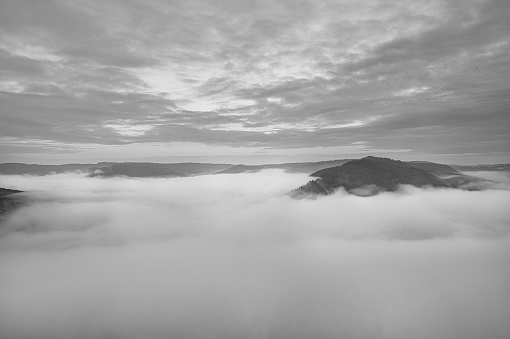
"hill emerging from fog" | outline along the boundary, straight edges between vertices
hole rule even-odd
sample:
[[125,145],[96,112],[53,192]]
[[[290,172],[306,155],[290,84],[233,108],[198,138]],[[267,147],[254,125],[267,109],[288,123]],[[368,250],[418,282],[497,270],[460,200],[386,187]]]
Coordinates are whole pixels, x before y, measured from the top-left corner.
[[9,175],[35,175],[40,176],[73,172],[77,172],[87,174],[93,177],[113,177],[117,176],[138,177],[177,177],[190,176],[215,173],[233,166],[232,164],[187,163],[171,163],[129,162],[118,163],[112,162],[102,162],[94,164],[74,164],[52,165],[46,165],[15,163],[4,163],[0,164],[0,174]]
[[140,177],[180,177],[186,176],[173,170],[168,166],[164,164],[138,163],[116,163],[111,165],[92,169],[91,177],[112,177],[117,176]]
[[91,168],[97,167],[101,167],[109,165],[111,163],[83,164],[73,164],[51,165],[30,164],[18,163],[0,163],[0,174],[9,175],[35,175],[40,176],[52,174],[57,174],[71,172],[89,172]]
[[350,159],[343,159],[339,160],[335,160],[314,162],[294,163],[271,164],[257,165],[242,165],[244,164],[234,165],[221,171],[217,172],[217,174],[234,174],[250,172],[256,172],[267,169],[281,169],[288,173],[303,173],[310,174],[316,171],[340,165],[350,161]]
[[0,188],[0,223],[2,218],[19,207],[25,203],[24,199],[19,196],[19,193],[22,193],[22,191],[12,189]]
[[213,174],[228,174],[251,173],[269,169],[281,169],[288,173],[303,173],[310,174],[318,170],[340,165],[348,161],[348,159],[337,160],[313,162],[291,163],[271,164],[255,165],[231,164],[191,163],[162,163],[140,162],[102,162],[95,164],[78,164],[46,165],[15,163],[4,163],[0,164],[0,174],[9,175],[35,175],[40,176],[73,172],[85,173],[92,177],[102,177],[106,178],[119,176],[132,177],[180,177]]
[[426,161],[410,161],[406,163],[412,167],[424,170],[432,174],[439,176],[458,175],[462,174],[453,167],[444,164],[440,164]]
[[481,164],[477,165],[455,165],[451,166],[453,167],[457,170],[464,172],[477,171],[503,171],[510,172],[510,164]]
[[[35,175],[40,176],[73,172],[93,177],[105,178],[116,177],[159,178],[186,177],[199,175],[253,173],[263,170],[274,169],[282,170],[288,173],[302,173],[318,177],[321,179],[309,183],[305,191],[320,194],[327,194],[341,186],[345,188],[355,189],[363,185],[373,185],[382,190],[394,190],[394,184],[408,184],[418,186],[425,185],[436,186],[441,185],[438,181],[449,187],[457,187],[470,185],[473,189],[482,182],[489,181],[461,173],[471,171],[510,171],[510,164],[464,166],[439,164],[425,161],[410,161],[406,162],[372,157],[367,157],[359,160],[343,159],[313,162],[248,165],[241,164],[187,163],[118,162],[102,162],[94,164],[82,164],[44,165],[16,163],[0,163],[0,175]],[[367,177],[362,177],[353,169],[354,164],[362,164],[368,161],[372,161],[371,165],[362,171]],[[427,173],[434,176],[420,175],[413,168]],[[398,169],[392,169],[392,174],[388,173],[390,164]],[[344,178],[345,182],[335,177],[335,173]],[[348,175],[342,171],[347,171],[351,168],[352,173]],[[338,174],[334,168],[342,168]],[[368,174],[369,168],[372,174]]]
[[0,197],[2,197],[13,194],[17,193],[21,193],[22,191],[11,189],[1,188],[0,186]]
[[409,185],[417,187],[457,187],[483,179],[464,175],[448,165],[417,161],[407,162],[369,156],[358,160],[348,161],[342,165],[316,171],[310,175],[317,178],[291,192],[291,196],[296,197],[308,195],[328,195],[341,188],[352,194],[363,196],[370,196],[383,191],[396,191],[400,185]]

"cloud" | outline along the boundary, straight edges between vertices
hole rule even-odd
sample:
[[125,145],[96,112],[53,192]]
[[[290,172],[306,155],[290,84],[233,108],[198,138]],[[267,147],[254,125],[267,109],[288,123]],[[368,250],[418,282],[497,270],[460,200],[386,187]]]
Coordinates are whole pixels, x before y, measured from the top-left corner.
[[19,56],[13,55],[8,51],[4,49],[0,48],[0,71],[2,74],[14,72],[30,76],[34,75],[38,75],[44,72],[42,65],[35,60],[29,58],[24,56]]
[[0,185],[29,191],[34,203],[19,210],[1,225],[0,248],[0,334],[7,337],[66,338],[98,338],[181,337],[198,338],[281,337],[304,338],[317,337],[420,338],[460,336],[464,338],[507,337],[510,331],[506,317],[510,310],[507,290],[510,279],[508,269],[510,220],[506,207],[510,192],[503,188],[478,192],[405,188],[398,192],[367,198],[348,195],[341,191],[334,195],[313,200],[293,200],[284,194],[307,181],[309,177],[272,170],[253,174],[219,175],[165,179],[98,179],[69,174],[39,177],[1,176]]
[[[396,1],[303,1],[299,2],[281,0],[272,2],[204,1],[147,1],[142,4],[115,0],[101,5],[91,1],[72,3],[53,1],[43,4],[5,3],[0,14],[0,63],[2,99],[2,134],[15,138],[51,140],[66,147],[77,144],[92,143],[97,145],[130,144],[172,141],[244,147],[262,146],[270,149],[345,146],[361,140],[395,150],[403,148],[401,139],[389,140],[387,135],[401,135],[410,151],[417,157],[423,154],[442,153],[446,144],[453,149],[444,152],[459,157],[469,153],[485,158],[491,152],[498,161],[507,158],[508,139],[501,127],[508,125],[508,80],[509,74],[508,6],[505,0],[431,2],[419,0],[404,3]],[[127,137],[103,126],[114,120],[131,121],[135,130],[139,126],[154,126],[153,132]],[[356,120],[369,122],[350,129],[330,127],[352,125]],[[17,153],[15,144],[6,144],[9,154]],[[441,138],[427,138],[437,132]],[[98,101],[97,92],[105,93]],[[118,96],[126,98],[120,105]]]

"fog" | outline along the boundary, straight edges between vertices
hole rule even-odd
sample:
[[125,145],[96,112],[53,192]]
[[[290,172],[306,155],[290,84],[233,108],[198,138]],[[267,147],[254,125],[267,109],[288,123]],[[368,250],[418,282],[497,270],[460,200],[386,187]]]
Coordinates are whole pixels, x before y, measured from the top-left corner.
[[340,191],[330,197],[295,200],[285,194],[308,181],[308,176],[271,170],[251,174],[213,175],[171,179],[87,178],[76,173],[40,177],[0,176],[0,186],[25,190],[32,203],[17,210],[0,227],[0,338],[354,338],[510,338],[510,268],[510,190],[504,184],[485,191],[403,188],[398,192],[360,198]]
[[506,171],[468,171],[470,172],[465,172],[465,174],[474,176],[494,181],[499,183],[508,184],[510,183],[510,172]]

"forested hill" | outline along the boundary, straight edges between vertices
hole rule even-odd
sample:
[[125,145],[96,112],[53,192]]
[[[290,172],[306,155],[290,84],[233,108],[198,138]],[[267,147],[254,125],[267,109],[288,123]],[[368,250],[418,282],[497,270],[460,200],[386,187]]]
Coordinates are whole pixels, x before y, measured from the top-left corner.
[[0,197],[2,197],[8,195],[17,193],[21,193],[22,191],[11,189],[1,188],[0,186]]
[[24,199],[19,197],[17,193],[22,193],[22,191],[11,189],[4,188],[0,188],[0,223],[3,217],[24,204]]
[[372,195],[382,191],[395,191],[399,185],[410,185],[418,187],[428,186],[435,187],[449,187],[450,185],[434,175],[422,169],[414,167],[407,163],[386,158],[366,157],[362,159],[349,161],[343,165],[320,170],[310,175],[318,178],[293,191],[292,195],[309,194],[329,194],[342,187],[349,192],[360,195]]
[[426,161],[410,161],[406,163],[413,167],[417,168],[422,169],[432,174],[439,176],[456,175],[462,174],[453,167],[448,165],[435,163]]

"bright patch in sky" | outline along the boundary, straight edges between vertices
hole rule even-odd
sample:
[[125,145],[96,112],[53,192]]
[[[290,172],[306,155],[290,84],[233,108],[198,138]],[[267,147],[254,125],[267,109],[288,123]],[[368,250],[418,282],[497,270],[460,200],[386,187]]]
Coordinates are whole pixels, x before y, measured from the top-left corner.
[[125,136],[129,136],[134,137],[143,135],[155,127],[151,125],[141,125],[131,124],[127,122],[122,123],[115,123],[105,124],[104,127],[109,128],[113,130],[120,135]]
[[409,89],[402,90],[395,92],[394,93],[395,96],[400,96],[405,97],[410,96],[414,96],[414,95],[423,93],[431,89],[429,88],[431,87],[416,87],[412,88],[407,88]]

